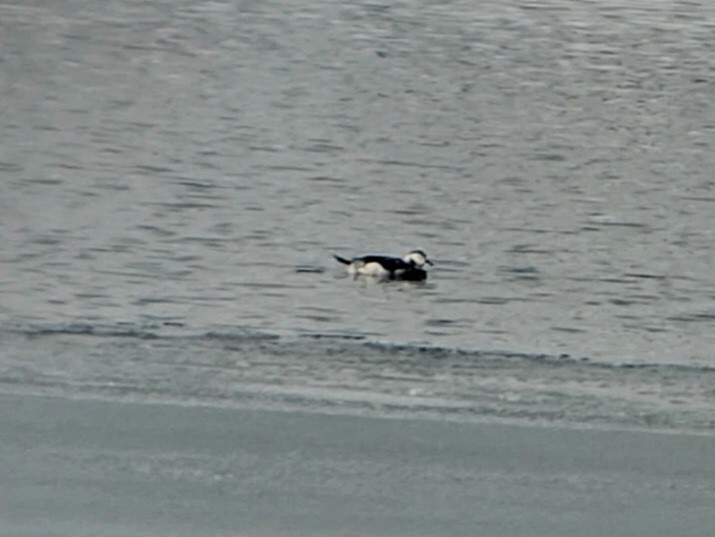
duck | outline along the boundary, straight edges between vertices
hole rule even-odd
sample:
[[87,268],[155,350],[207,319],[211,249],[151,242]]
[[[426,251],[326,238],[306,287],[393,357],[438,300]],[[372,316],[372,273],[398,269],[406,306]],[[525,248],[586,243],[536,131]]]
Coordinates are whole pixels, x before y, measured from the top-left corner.
[[382,280],[392,280],[421,281],[427,279],[427,271],[423,268],[427,265],[433,266],[433,262],[429,259],[424,251],[419,249],[408,252],[403,258],[385,255],[368,255],[347,259],[334,254],[335,259],[342,264],[347,265],[347,270],[350,275],[356,276],[370,276]]

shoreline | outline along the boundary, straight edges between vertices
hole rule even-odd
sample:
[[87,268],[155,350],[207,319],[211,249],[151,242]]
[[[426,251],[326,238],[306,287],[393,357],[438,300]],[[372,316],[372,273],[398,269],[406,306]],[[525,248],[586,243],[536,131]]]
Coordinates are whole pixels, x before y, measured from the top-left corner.
[[[331,394],[324,396],[312,389],[288,391],[284,389],[275,393],[267,392],[264,386],[242,390],[241,395],[246,398],[222,399],[144,395],[116,395],[103,392],[83,392],[65,393],[60,390],[41,392],[18,390],[8,390],[5,385],[0,393],[0,400],[6,396],[134,405],[167,406],[186,408],[246,411],[258,411],[323,415],[327,416],[392,420],[410,420],[446,423],[545,429],[561,429],[573,431],[591,431],[609,433],[639,433],[659,435],[683,435],[715,439],[715,429],[700,429],[680,427],[663,427],[625,424],[620,422],[588,422],[564,419],[535,419],[464,412],[459,411],[473,409],[469,404],[452,401],[436,402],[431,398],[426,398],[424,406],[419,405],[419,400],[412,396],[401,398],[370,393],[363,396],[346,399],[334,399]],[[405,404],[399,404],[399,399],[404,399]]]
[[715,438],[697,435],[483,423],[327,414],[311,412],[71,399],[47,396],[1,394],[0,399],[0,452],[4,461],[0,468],[0,523],[9,537],[23,537],[40,533],[55,537],[91,535],[326,535],[470,535],[477,531],[492,536],[626,535],[703,536],[715,526],[715,457]]

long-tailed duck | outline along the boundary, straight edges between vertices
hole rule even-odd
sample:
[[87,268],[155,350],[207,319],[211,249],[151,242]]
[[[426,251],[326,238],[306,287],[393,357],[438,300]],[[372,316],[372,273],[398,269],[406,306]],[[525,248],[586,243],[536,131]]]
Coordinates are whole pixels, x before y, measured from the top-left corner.
[[372,276],[380,279],[399,280],[419,281],[427,279],[427,271],[422,268],[426,265],[433,265],[432,261],[428,259],[426,253],[421,250],[412,250],[402,258],[382,255],[368,255],[351,259],[347,259],[334,255],[335,259],[341,263],[347,265],[348,273],[354,276]]

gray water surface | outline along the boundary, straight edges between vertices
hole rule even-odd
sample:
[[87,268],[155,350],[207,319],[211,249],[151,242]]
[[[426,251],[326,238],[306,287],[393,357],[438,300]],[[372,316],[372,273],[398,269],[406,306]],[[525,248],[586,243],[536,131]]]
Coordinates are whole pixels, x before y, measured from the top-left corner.
[[[189,1],[0,2],[0,132],[0,323],[6,326],[86,325],[177,326],[196,332],[239,327],[282,336],[328,335],[455,348],[562,354],[602,361],[712,365],[714,354],[715,111],[713,107],[715,4],[709,2],[541,1],[363,2]],[[401,253],[415,247],[426,249],[436,264],[426,285],[357,283],[345,277],[330,256],[377,252]]]

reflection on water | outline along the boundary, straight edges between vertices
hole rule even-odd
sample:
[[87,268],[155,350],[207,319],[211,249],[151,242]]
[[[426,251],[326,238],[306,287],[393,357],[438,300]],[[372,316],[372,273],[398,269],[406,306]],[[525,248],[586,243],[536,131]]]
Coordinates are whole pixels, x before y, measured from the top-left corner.
[[[370,3],[212,2],[124,2],[0,4],[3,58],[0,164],[0,224],[2,231],[0,320],[6,323],[80,322],[117,323],[175,322],[201,330],[235,325],[280,334],[337,334],[391,342],[426,343],[449,347],[559,353],[603,359],[683,363],[712,361],[715,284],[713,236],[715,150],[711,40],[715,9],[711,4],[541,1],[527,2]],[[404,251],[419,246],[437,262],[427,285],[372,285],[347,279],[330,255]]]

